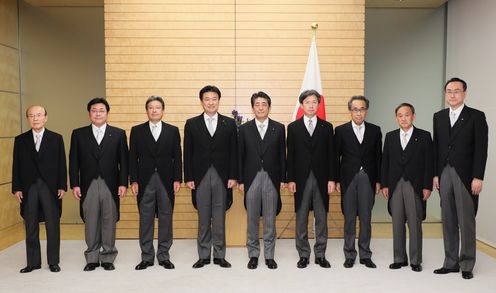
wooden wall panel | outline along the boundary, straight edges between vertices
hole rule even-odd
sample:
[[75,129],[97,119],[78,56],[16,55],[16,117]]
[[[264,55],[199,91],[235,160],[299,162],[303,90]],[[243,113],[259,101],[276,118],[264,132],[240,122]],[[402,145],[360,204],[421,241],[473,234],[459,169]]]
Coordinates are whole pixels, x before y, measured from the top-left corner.
[[[198,91],[203,85],[214,84],[220,87],[222,94],[220,112],[229,115],[234,107],[245,117],[252,117],[249,98],[254,91],[264,90],[274,99],[271,117],[288,125],[302,81],[312,36],[311,23],[318,22],[317,41],[328,120],[337,125],[349,120],[346,104],[350,96],[364,93],[364,0],[190,0],[184,3],[173,0],[105,0],[106,94],[112,106],[111,123],[129,130],[134,125],[146,120],[144,103],[148,95],[163,95],[166,100],[166,112],[164,120],[178,126],[182,132],[185,120],[202,112],[198,99]],[[174,214],[174,236],[178,238],[196,238],[197,215],[191,204],[190,192],[184,187],[177,196]],[[241,194],[236,191],[234,207],[228,212],[228,242],[232,245],[244,245],[246,237],[246,218]],[[118,236],[137,238],[138,217],[135,198],[128,198],[123,202],[121,220],[118,227]],[[277,220],[278,237],[294,237],[294,218],[293,195],[283,192],[283,209]],[[331,211],[329,217],[329,232],[331,237],[341,237],[343,224],[339,195],[332,195],[331,200]]]
[[16,199],[11,195],[11,186],[12,154],[14,137],[20,133],[21,127],[21,114],[19,68],[17,5],[17,0],[0,0],[0,231],[1,247],[5,247],[18,241],[22,222],[19,213],[19,205]]

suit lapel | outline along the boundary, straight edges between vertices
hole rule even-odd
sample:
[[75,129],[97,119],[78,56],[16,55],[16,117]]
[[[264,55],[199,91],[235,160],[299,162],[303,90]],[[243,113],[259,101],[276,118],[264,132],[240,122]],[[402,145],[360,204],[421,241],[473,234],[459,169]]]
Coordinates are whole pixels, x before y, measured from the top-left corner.
[[157,152],[157,142],[159,142],[161,138],[162,134],[164,130],[164,126],[162,124],[162,132],[161,132],[157,141],[156,142],[154,138],[149,125],[149,121],[142,125],[143,129],[141,132],[143,136],[144,141],[145,141],[147,146],[151,153],[155,156]]
[[[418,130],[414,127],[412,134],[404,150],[402,150],[403,152],[402,160],[405,165],[413,156],[418,148],[419,136]],[[397,140],[401,149],[400,135],[398,130]]]
[[261,148],[262,146],[261,153],[262,154],[264,154],[268,146],[275,135],[275,129],[274,122],[270,119],[268,119],[267,129],[266,129],[264,137],[262,141]]
[[[198,116],[197,117],[196,122],[196,126],[199,132],[209,139],[213,138],[212,137],[209,132],[205,122],[204,115],[204,113],[203,113]],[[218,123],[219,125],[219,120]],[[217,129],[216,130],[217,132]],[[215,133],[214,134],[215,136]]]
[[[106,146],[108,146],[112,141],[115,135],[112,128],[107,124],[105,131],[104,136],[100,144],[100,148],[97,148],[98,155],[101,157],[101,155],[105,152]],[[96,143],[96,138],[95,141]]]

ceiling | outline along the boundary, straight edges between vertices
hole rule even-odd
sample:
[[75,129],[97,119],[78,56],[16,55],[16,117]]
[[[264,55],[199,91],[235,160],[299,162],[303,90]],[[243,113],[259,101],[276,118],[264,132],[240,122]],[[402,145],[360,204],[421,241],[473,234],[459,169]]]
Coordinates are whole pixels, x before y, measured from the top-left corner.
[[[449,0],[365,0],[366,7],[369,8],[435,8],[439,7]],[[26,2],[34,6],[103,6],[104,0],[23,0]]]

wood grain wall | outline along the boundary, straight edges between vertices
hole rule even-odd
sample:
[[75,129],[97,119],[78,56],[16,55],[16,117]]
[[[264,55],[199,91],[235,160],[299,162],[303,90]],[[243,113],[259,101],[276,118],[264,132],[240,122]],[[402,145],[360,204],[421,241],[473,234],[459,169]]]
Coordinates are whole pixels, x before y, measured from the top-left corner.
[[20,240],[22,229],[21,224],[22,220],[19,214],[19,205],[11,193],[12,161],[12,157],[14,138],[21,132],[21,114],[20,91],[19,64],[17,5],[17,0],[0,0],[0,126],[0,234],[0,249]]
[[[197,93],[201,87],[207,84],[218,85],[222,91],[220,112],[229,115],[235,106],[245,118],[252,117],[249,98],[254,91],[265,90],[273,99],[271,117],[287,125],[290,120],[303,77],[312,35],[311,22],[318,22],[317,41],[328,120],[336,126],[349,120],[346,103],[350,96],[364,93],[364,21],[365,5],[363,0],[190,0],[182,2],[175,0],[104,0],[105,27],[106,93],[112,108],[109,122],[129,131],[132,126],[146,120],[144,105],[146,97],[150,95],[160,95],[166,98],[166,112],[164,120],[177,126],[182,130],[186,119],[202,112]],[[174,218],[174,238],[196,238],[197,218],[196,213],[191,204],[190,194],[184,186],[177,196]],[[227,214],[228,243],[234,245],[244,245],[246,237],[246,220],[241,194],[236,193],[234,206]],[[118,237],[137,237],[138,219],[135,198],[129,197],[123,202],[121,221],[118,226]],[[278,237],[294,237],[294,212],[292,195],[285,191],[283,195],[283,209],[277,220]],[[340,210],[339,196],[333,194],[329,219],[330,237],[341,237],[343,220]]]

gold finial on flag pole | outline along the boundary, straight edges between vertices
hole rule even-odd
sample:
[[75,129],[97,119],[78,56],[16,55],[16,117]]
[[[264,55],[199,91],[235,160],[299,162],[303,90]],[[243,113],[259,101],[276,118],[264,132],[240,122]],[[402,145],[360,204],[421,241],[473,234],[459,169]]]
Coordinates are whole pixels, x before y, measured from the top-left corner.
[[311,25],[311,29],[312,27],[314,37],[316,36],[316,32],[318,28],[318,24],[317,22],[313,22]]

